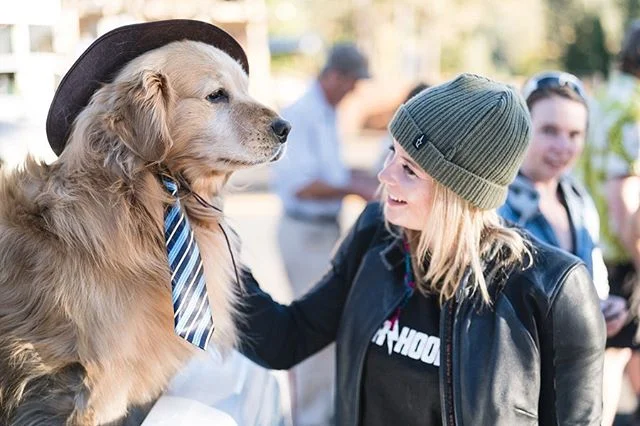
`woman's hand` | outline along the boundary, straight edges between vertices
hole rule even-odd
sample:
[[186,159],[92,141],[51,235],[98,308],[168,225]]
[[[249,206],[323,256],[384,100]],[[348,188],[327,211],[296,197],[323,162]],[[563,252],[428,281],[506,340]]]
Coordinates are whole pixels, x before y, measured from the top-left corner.
[[607,337],[611,337],[617,334],[626,323],[629,313],[625,299],[621,297],[613,295],[610,295],[608,298],[600,303],[602,312],[604,316],[606,324]]

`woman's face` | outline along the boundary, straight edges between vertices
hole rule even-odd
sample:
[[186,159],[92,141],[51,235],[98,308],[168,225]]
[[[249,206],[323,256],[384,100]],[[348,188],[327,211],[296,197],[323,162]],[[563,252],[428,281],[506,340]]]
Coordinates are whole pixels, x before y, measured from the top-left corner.
[[587,108],[580,102],[554,95],[540,100],[534,103],[531,109],[531,115],[533,131],[531,144],[521,168],[522,174],[537,182],[545,182],[557,179],[572,168],[584,147],[587,124]]
[[434,183],[431,177],[425,172],[413,161],[402,147],[394,140],[391,150],[387,157],[383,169],[378,173],[378,178],[383,185],[386,198],[382,200],[384,204],[384,213],[387,220],[392,224],[413,230],[422,231],[429,215],[429,210],[434,189]]

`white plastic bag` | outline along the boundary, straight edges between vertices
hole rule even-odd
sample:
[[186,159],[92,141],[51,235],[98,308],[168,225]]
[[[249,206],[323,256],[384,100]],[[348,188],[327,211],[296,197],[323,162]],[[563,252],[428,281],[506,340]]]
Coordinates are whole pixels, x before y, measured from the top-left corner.
[[197,401],[180,397],[163,395],[155,404],[145,420],[141,426],[239,426],[237,422],[229,415],[217,409],[205,405]]
[[280,389],[276,378],[272,372],[257,365],[236,351],[232,351],[224,360],[211,348],[206,356],[196,357],[172,381],[164,395],[158,400],[144,422],[143,426],[187,425],[192,426],[204,425],[227,426],[283,426],[285,422],[281,407]]

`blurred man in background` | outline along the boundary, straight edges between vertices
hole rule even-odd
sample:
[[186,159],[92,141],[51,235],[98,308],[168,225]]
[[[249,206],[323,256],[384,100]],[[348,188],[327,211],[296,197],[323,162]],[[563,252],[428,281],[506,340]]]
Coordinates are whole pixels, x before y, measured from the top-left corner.
[[[278,238],[281,254],[289,280],[291,297],[296,298],[306,293],[311,285],[319,279],[327,268],[331,251],[340,236],[339,217],[343,197],[354,193],[368,200],[373,197],[378,184],[375,178],[362,171],[348,169],[342,159],[340,138],[338,132],[336,108],[345,96],[353,90],[359,80],[369,78],[367,58],[351,43],[336,44],[330,51],[325,65],[317,78],[303,96],[293,104],[282,111],[282,116],[292,124],[287,153],[273,168],[272,185],[282,202],[284,214],[279,223]],[[292,401],[292,416],[294,426],[323,426],[332,424],[333,389],[335,380],[335,357],[333,344],[291,371],[290,378]]]

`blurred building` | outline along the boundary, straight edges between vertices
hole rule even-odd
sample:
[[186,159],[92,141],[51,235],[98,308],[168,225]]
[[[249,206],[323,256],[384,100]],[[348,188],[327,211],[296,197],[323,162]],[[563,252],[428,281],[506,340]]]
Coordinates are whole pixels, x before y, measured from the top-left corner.
[[270,57],[268,47],[267,11],[265,0],[183,0],[179,1],[167,0],[63,0],[64,7],[77,10],[80,40],[91,40],[116,27],[137,22],[177,18],[202,20],[218,26],[230,33],[244,48],[248,56],[251,75],[251,93],[264,102],[269,103]]
[[0,18],[0,157],[8,164],[19,163],[29,150],[46,157],[52,154],[48,148],[44,134],[44,121],[51,98],[64,70],[65,58],[78,41],[77,16],[72,11],[64,10],[60,0],[24,0],[13,2],[3,0]]
[[185,0],[179,1],[163,0],[0,0],[0,100],[0,157],[9,163],[19,161],[29,151],[47,159],[52,156],[45,139],[44,126],[49,105],[58,83],[74,61],[97,37],[118,26],[139,22],[175,18],[197,19],[218,25],[235,37],[246,50],[251,69],[250,92],[264,103],[272,104],[270,86],[270,58],[268,46],[268,32],[265,0]]

